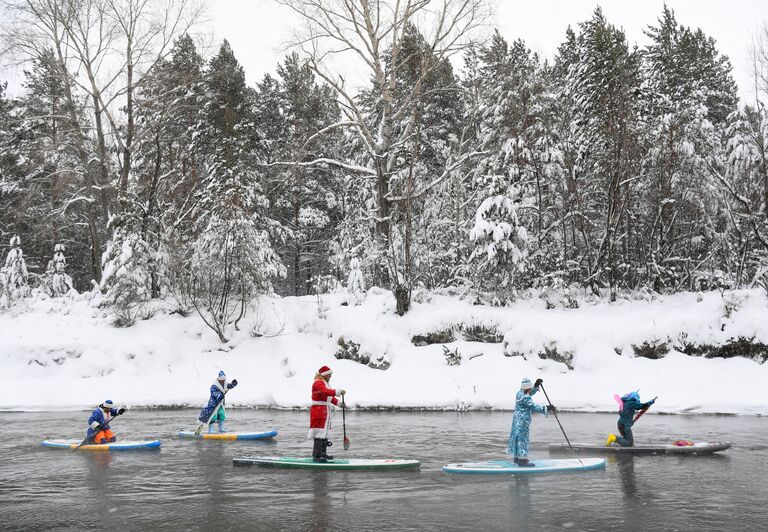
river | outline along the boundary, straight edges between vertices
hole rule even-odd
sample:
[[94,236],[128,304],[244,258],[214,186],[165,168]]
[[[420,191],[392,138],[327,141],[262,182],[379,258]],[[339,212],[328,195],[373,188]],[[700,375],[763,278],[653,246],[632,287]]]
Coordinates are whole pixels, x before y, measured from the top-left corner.
[[[336,445],[328,451],[349,458],[414,458],[422,461],[421,470],[396,472],[330,472],[232,467],[232,459],[237,456],[310,454],[311,442],[306,439],[307,411],[230,409],[227,430],[278,430],[281,434],[272,442],[226,442],[178,440],[176,430],[194,428],[194,410],[134,410],[114,422],[113,429],[120,439],[160,438],[161,450],[105,453],[47,449],[39,446],[44,437],[82,439],[88,412],[1,413],[0,461],[0,530],[318,530],[533,530],[638,530],[767,530],[768,417],[671,416],[646,414],[635,428],[637,443],[685,439],[731,441],[734,447],[718,455],[698,457],[652,456],[610,458],[604,471],[523,477],[444,474],[440,467],[447,462],[502,459],[512,414],[508,412],[350,412],[346,418],[351,450],[341,450],[341,416],[336,416]],[[560,419],[572,441],[598,441],[615,429],[615,415],[560,413]],[[555,419],[536,416],[531,427],[531,458],[546,458],[548,443],[564,441]]]

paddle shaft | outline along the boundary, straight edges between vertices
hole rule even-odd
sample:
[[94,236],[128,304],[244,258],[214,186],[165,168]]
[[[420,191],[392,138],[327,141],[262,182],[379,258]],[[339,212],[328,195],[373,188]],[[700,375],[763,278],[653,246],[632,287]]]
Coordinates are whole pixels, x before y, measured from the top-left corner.
[[346,434],[345,411],[345,398],[342,394],[342,414],[343,436],[343,444],[344,450],[348,450],[350,444],[348,438]]
[[[640,411],[634,418],[633,423],[635,423],[642,417],[644,413],[646,413],[650,406],[648,406]],[[657,395],[653,400],[655,401],[657,399]]]
[[563,427],[558,418],[556,411],[549,398],[547,393],[542,384],[539,385],[544,393],[546,398],[549,405],[553,407],[553,411],[552,411],[559,426],[570,449],[572,453],[576,456],[579,461],[581,465],[583,465],[582,461],[575,452]]
[[211,420],[217,413],[219,409],[223,403],[226,395],[231,388],[229,388],[224,390],[224,393],[221,400],[217,404],[215,408],[211,414],[208,418],[205,423],[201,423],[195,431],[195,435],[199,435],[203,427],[210,424]]
[[[119,416],[122,414],[118,413],[106,422],[106,425],[104,424],[100,424],[99,427],[100,427],[99,431],[95,432],[94,433],[94,437],[100,430],[104,430],[105,426],[106,426],[107,426]],[[76,450],[78,449],[92,439],[92,436],[86,436],[86,438],[74,449]]]

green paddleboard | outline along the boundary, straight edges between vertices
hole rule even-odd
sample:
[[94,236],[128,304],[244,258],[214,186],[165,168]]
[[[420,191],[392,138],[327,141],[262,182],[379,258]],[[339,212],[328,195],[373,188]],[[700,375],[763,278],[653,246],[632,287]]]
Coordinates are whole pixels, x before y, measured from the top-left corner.
[[331,470],[393,470],[418,468],[421,463],[417,460],[385,459],[336,459],[326,462],[314,462],[312,458],[286,457],[243,457],[233,459],[233,464],[237,466],[249,466],[254,465],[268,467],[300,469]]

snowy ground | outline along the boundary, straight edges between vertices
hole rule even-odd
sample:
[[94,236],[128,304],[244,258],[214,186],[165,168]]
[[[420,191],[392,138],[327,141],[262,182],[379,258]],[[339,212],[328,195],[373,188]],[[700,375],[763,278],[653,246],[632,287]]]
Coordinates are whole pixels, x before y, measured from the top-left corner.
[[[686,338],[690,342],[720,344],[732,337],[744,336],[768,344],[768,299],[758,290],[731,294],[742,303],[729,319],[723,319],[723,299],[718,292],[669,296],[653,301],[625,301],[547,310],[542,299],[525,300],[506,308],[477,306],[453,296],[430,295],[403,318],[393,315],[394,301],[389,293],[373,289],[360,306],[344,306],[345,294],[323,295],[319,317],[317,297],[263,298],[248,324],[224,346],[194,313],[187,318],[162,311],[130,328],[114,328],[106,310],[91,307],[86,298],[36,301],[26,313],[0,313],[0,410],[76,409],[91,407],[106,398],[131,406],[199,406],[207,400],[208,388],[220,368],[241,384],[227,396],[230,406],[308,407],[310,383],[317,368],[325,363],[335,369],[331,385],[347,389],[349,406],[454,409],[511,409],[522,377],[543,378],[552,402],[561,408],[585,411],[615,411],[614,396],[639,388],[644,400],[658,394],[655,412],[768,414],[768,364],[741,357],[726,359],[688,356],[673,350],[659,361],[635,356],[632,346],[651,340]],[[462,355],[461,365],[448,366],[441,344],[414,347],[411,337],[459,324],[482,324],[504,333],[505,343],[454,342],[446,345]],[[338,336],[361,344],[361,351],[390,362],[389,370],[373,369],[354,361],[335,359]],[[573,353],[572,371],[563,363],[538,358],[545,345]],[[283,322],[286,328],[279,336],[253,338],[246,329],[258,320],[266,333],[277,331]],[[541,393],[536,401],[546,402]]]

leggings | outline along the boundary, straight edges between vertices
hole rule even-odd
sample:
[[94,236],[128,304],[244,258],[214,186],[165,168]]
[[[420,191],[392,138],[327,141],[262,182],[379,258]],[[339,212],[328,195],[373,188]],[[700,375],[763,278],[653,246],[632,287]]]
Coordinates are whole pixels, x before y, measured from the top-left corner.
[[617,437],[616,442],[621,446],[626,447],[630,447],[634,445],[633,433],[630,425],[626,425],[620,422],[618,424],[618,429],[621,435]]

